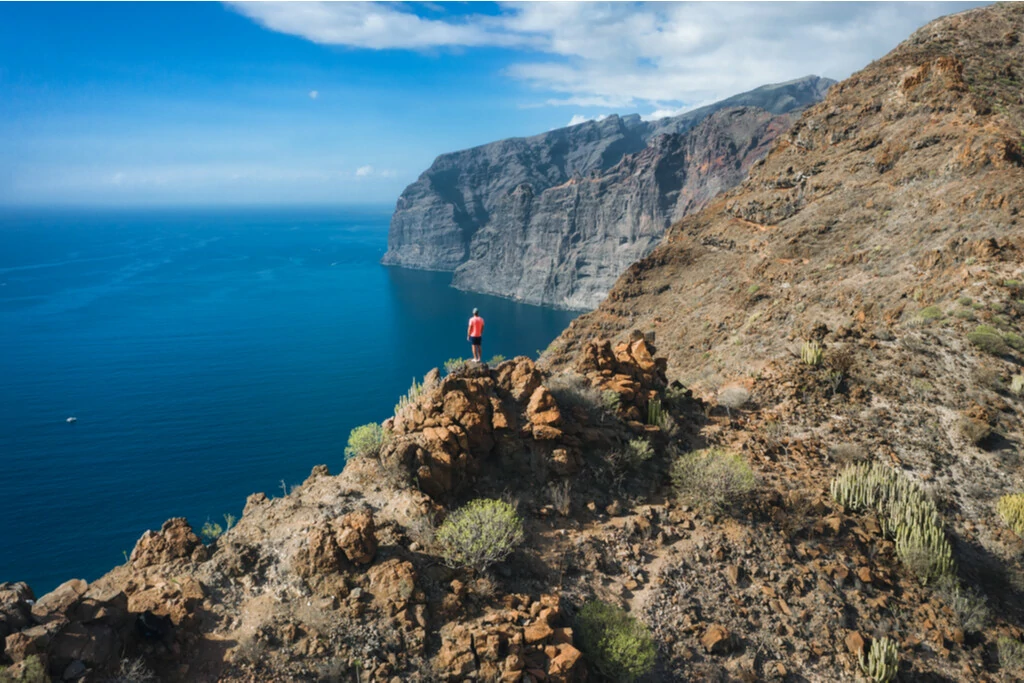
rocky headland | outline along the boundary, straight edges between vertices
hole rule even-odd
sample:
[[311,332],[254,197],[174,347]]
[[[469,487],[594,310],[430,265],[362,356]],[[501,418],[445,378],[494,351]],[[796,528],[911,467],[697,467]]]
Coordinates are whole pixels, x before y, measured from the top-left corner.
[[[1021,151],[1024,6],[1005,3],[942,18],[922,28],[888,55],[836,86],[777,140],[744,182],[673,225],[664,242],[622,274],[601,306],[575,321],[541,357],[431,371],[373,431],[380,440],[333,475],[322,465],[286,497],[252,494],[238,523],[207,544],[180,518],[142,536],[127,562],[92,583],[73,580],[37,600],[25,584],[0,584],[1,680],[332,681],[1015,681],[1024,677],[1024,379],[1024,156]],[[451,560],[441,533],[472,499],[499,501],[518,518],[508,554],[482,565]]]
[[820,100],[832,81],[812,76],[787,83],[766,86],[678,116],[647,122],[636,116],[613,116],[527,138],[509,139],[441,156],[398,198],[383,264],[422,269],[452,271],[454,287],[564,308],[594,308],[627,265],[650,252],[671,222],[702,208],[716,193],[732,187],[745,177],[751,164],[765,154],[771,142],[795,120],[795,112]]

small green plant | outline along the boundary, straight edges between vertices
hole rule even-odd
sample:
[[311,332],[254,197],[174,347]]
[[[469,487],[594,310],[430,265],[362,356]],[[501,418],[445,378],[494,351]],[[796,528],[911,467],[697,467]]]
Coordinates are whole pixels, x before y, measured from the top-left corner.
[[992,327],[987,325],[979,325],[976,329],[968,334],[968,340],[981,350],[992,355],[1001,356],[1006,354],[1009,350],[999,331]]
[[486,363],[489,365],[497,365],[505,361],[506,357],[500,354],[496,354]]
[[989,309],[995,313],[1003,313],[1005,310],[1005,305],[1000,302],[990,302]]
[[972,298],[964,295],[957,299],[957,303],[963,306],[971,306],[973,302]]
[[350,433],[345,451],[346,459],[353,457],[377,457],[388,439],[389,434],[379,423],[369,423],[353,429]]
[[220,524],[214,523],[207,519],[202,528],[200,534],[209,542],[215,540],[223,534],[223,529]]
[[823,349],[820,343],[816,341],[807,341],[803,343],[801,350],[801,359],[807,366],[816,367],[822,364],[823,357]]
[[965,416],[962,416],[957,423],[957,427],[962,437],[971,444],[976,446],[982,443],[991,433],[991,426],[985,421]]
[[981,631],[988,623],[990,619],[990,613],[984,596],[972,589],[963,587],[954,576],[946,576],[936,585],[936,592],[957,616],[961,626],[966,632],[974,632]]
[[718,448],[710,448],[679,455],[672,464],[670,475],[676,494],[680,501],[693,506],[708,514],[716,514],[742,503],[754,490],[756,482],[752,469],[741,455]]
[[683,385],[672,384],[666,389],[665,396],[666,402],[671,406],[678,408],[682,408],[690,393]]
[[501,500],[489,499],[477,499],[471,501],[451,514],[437,531],[436,540],[445,561],[451,567],[469,567],[483,573],[490,565],[505,559],[524,539],[523,525],[513,505]]
[[584,605],[578,615],[578,631],[581,649],[592,666],[611,681],[632,683],[652,670],[656,658],[656,649],[653,637],[645,625],[618,607],[601,601],[592,601]]
[[1004,341],[1012,348],[1020,352],[1024,352],[1024,338],[1013,332],[1006,332],[1003,336]]
[[665,421],[665,414],[663,410],[662,401],[659,399],[651,399],[648,404],[647,424],[650,425],[663,426]]
[[121,660],[117,674],[114,678],[106,679],[108,683],[152,683],[159,680],[153,671],[149,669],[142,657],[134,659],[125,659]]
[[974,321],[976,317],[973,311],[969,308],[962,308],[954,311],[953,315],[957,318],[970,321]]
[[874,640],[866,657],[862,651],[860,655],[860,665],[863,673],[875,683],[889,683],[895,679],[898,671],[898,649],[895,641],[885,636]]
[[1002,496],[997,503],[997,511],[1005,523],[1017,534],[1024,536],[1024,493],[1017,493]]
[[1024,393],[1024,374],[1017,374],[1012,376],[1010,386],[1011,392],[1018,396]]
[[760,290],[760,286],[757,284],[752,284],[747,288],[747,293],[749,296],[753,296],[757,294]]
[[6,667],[0,667],[0,683],[49,683],[50,679],[46,672],[46,668],[38,655],[30,655],[24,659],[22,671],[16,678],[8,672]]
[[601,396],[603,405],[608,411],[613,412],[617,411],[621,405],[621,397],[619,393],[610,389],[602,392]]
[[448,375],[452,374],[458,370],[462,369],[466,365],[467,361],[462,358],[451,358],[444,362],[444,369]]
[[857,511],[871,509],[877,514],[883,533],[894,539],[897,555],[907,568],[914,573],[923,584],[942,579],[953,572],[952,548],[945,536],[939,512],[933,501],[918,484],[891,467],[877,462],[849,466],[833,480],[830,487],[833,499],[845,507]]
[[941,309],[937,306],[929,306],[922,309],[918,312],[917,317],[924,322],[930,322],[941,319],[944,315]]
[[1024,670],[1024,644],[1013,638],[1006,636],[1000,636],[997,641],[997,647],[1000,666],[1011,671],[1020,671]]

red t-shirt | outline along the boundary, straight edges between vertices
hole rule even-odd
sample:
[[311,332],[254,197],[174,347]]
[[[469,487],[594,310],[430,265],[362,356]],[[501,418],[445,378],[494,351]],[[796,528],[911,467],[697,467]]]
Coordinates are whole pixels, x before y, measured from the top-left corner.
[[469,321],[469,336],[474,337],[481,337],[483,332],[484,324],[484,319],[479,316],[472,316]]

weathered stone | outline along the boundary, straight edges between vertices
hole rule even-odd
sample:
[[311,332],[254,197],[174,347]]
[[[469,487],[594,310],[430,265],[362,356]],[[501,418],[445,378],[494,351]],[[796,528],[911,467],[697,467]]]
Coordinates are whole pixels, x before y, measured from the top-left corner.
[[718,624],[712,624],[705,632],[701,639],[701,643],[705,650],[712,654],[725,654],[731,651],[732,647],[732,639],[729,630],[723,626]]
[[172,518],[164,523],[160,532],[146,531],[137,543],[130,557],[130,562],[134,567],[139,568],[166,563],[174,560],[189,559],[195,549],[202,544],[185,518]]
[[376,531],[372,514],[369,510],[362,510],[345,515],[335,527],[338,546],[349,560],[358,564],[367,564],[372,562],[377,550],[377,544]]
[[37,621],[44,622],[54,618],[67,618],[68,611],[77,604],[88,589],[88,584],[80,579],[72,579],[62,584],[49,593],[41,597],[32,607],[32,614]]

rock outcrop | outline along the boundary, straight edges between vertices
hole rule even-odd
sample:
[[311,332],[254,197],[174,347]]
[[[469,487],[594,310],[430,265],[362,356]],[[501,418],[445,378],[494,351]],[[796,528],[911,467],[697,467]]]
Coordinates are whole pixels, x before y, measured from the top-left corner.
[[590,308],[598,303],[620,272],[633,261],[649,252],[672,221],[703,206],[715,194],[740,182],[753,162],[763,156],[772,140],[793,121],[787,113],[819,101],[831,80],[811,77],[760,89],[675,117],[645,123],[637,116],[613,116],[529,138],[510,139],[439,157],[419,179],[402,193],[393,216],[385,264],[422,269],[455,271],[455,287],[559,307]]

